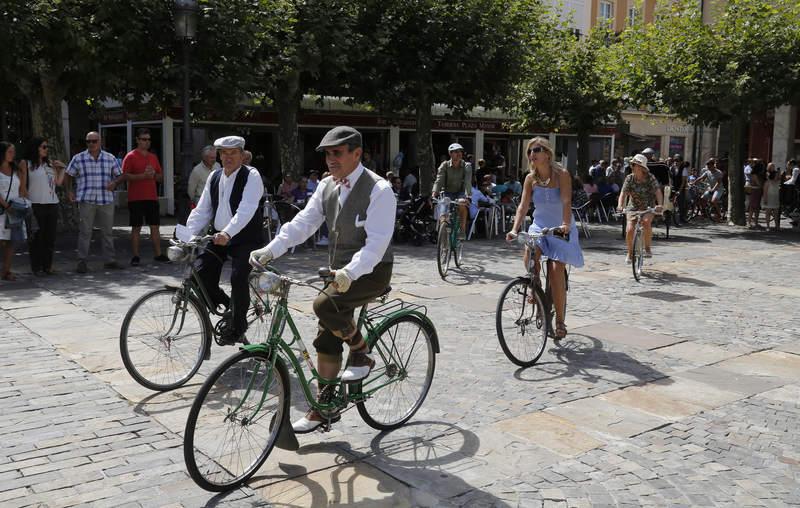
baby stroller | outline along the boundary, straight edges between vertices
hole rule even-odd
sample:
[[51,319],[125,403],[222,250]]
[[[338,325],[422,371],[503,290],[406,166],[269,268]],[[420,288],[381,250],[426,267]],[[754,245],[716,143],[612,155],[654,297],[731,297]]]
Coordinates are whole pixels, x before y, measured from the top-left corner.
[[426,242],[435,243],[436,239],[436,224],[433,215],[433,208],[429,197],[419,197],[410,201],[403,207],[402,211],[398,209],[398,215],[395,230],[395,242],[411,242],[414,246],[419,246]]

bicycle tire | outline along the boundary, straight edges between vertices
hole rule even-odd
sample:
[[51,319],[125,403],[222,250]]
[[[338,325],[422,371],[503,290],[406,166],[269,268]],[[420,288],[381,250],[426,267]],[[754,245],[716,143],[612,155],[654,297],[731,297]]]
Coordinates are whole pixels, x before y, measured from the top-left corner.
[[[435,333],[430,324],[418,316],[408,314],[389,319],[380,325],[375,340],[370,346],[376,364],[366,379],[350,385],[350,392],[353,396],[362,394],[366,388],[375,390],[372,394],[356,403],[357,410],[366,424],[377,430],[384,431],[398,428],[407,422],[419,409],[427,396],[434,376],[436,364],[433,337]],[[384,386],[374,385],[399,376],[400,379]],[[424,361],[417,360],[419,353],[427,354]],[[397,398],[412,395],[405,403]],[[411,383],[416,382],[418,387],[415,392]],[[419,343],[421,338],[425,344]],[[389,416],[390,412],[397,416]]]
[[637,229],[634,233],[631,264],[634,277],[637,282],[639,282],[641,277],[643,262],[643,234]]
[[[270,369],[270,356],[264,351],[241,350],[227,359],[215,369],[207,379],[196,396],[189,412],[184,435],[184,460],[191,478],[203,489],[214,492],[222,492],[234,489],[245,483],[265,462],[275,445],[285,418],[289,417],[290,388],[288,371],[280,358],[276,359],[274,371]],[[274,397],[264,397],[264,390],[257,387],[266,386],[270,373],[276,373],[266,391],[270,394],[276,386]],[[243,452],[243,447],[249,445],[252,449],[251,458],[246,459],[234,454]],[[258,435],[252,429],[257,424],[266,429],[265,435]],[[263,411],[266,404],[268,408],[261,417],[251,418]],[[223,449],[229,443],[231,447],[230,453],[224,453]],[[237,390],[244,393],[237,397]]]
[[665,214],[663,219],[665,226],[665,238],[669,240],[670,230],[670,225],[672,220],[672,216],[674,212],[669,211],[665,211],[664,214]]
[[449,227],[444,223],[439,229],[437,244],[437,267],[441,278],[445,279],[448,270],[451,251],[449,238],[450,234]]
[[452,258],[457,268],[461,268],[462,263],[463,259],[463,247],[464,241],[455,237],[455,245],[452,249]]
[[[496,316],[496,329],[499,342],[504,353],[511,362],[521,367],[530,367],[538,361],[544,351],[551,324],[543,292],[539,287],[531,286],[530,277],[520,277],[509,282],[504,289],[497,303]],[[532,334],[527,334],[531,325],[535,328]],[[536,342],[535,336],[540,336],[540,342]],[[534,340],[529,342],[528,335]],[[532,298],[533,304],[528,300]],[[532,343],[533,347],[527,347]]]
[[[180,387],[191,379],[196,373],[204,359],[204,354],[211,339],[211,327],[205,312],[205,306],[192,295],[184,295],[180,301],[175,301],[178,288],[166,288],[149,292],[138,299],[128,311],[123,321],[120,332],[120,351],[124,367],[137,383],[149,389],[157,391],[167,391]],[[159,375],[153,372],[162,364],[168,369],[172,366],[182,365],[186,368],[174,369],[175,375]],[[179,320],[180,327],[177,335],[164,337],[172,328],[172,320]],[[153,306],[152,315],[144,318],[140,327],[137,315],[148,310],[151,300]],[[160,330],[145,330],[148,321],[157,327],[161,320]],[[179,315],[178,304],[186,302],[186,313]],[[187,323],[186,319],[190,313],[194,316],[193,322]],[[196,344],[190,340],[182,340],[200,337]],[[182,341],[180,345],[187,344],[186,347],[176,347],[177,341]],[[180,334],[188,324],[185,334]],[[161,309],[160,315],[155,314]]]

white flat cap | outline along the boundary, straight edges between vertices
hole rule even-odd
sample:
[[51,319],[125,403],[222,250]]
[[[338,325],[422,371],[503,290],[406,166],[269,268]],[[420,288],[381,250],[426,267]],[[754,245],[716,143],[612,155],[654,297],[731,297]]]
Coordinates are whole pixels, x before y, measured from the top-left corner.
[[214,143],[214,147],[219,148],[235,148],[244,149],[245,143],[245,139],[239,136],[226,136],[217,139]]

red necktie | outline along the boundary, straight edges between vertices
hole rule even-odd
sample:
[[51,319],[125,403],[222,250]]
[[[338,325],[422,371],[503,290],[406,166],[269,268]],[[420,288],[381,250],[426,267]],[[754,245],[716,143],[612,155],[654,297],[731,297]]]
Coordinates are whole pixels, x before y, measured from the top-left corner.
[[338,179],[334,178],[334,181],[337,186],[343,186],[349,189],[350,189],[350,184],[349,179],[345,177],[346,178]]

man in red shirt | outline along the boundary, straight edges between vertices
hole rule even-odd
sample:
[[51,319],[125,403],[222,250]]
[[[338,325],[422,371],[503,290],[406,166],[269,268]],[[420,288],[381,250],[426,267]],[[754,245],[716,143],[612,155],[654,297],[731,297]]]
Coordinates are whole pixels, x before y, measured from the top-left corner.
[[139,249],[141,227],[145,221],[149,226],[156,262],[168,262],[168,258],[161,251],[159,226],[160,218],[158,198],[156,184],[163,180],[162,169],[156,156],[149,150],[151,142],[151,134],[148,128],[139,128],[136,134],[137,148],[129,152],[125,157],[122,164],[122,171],[126,178],[128,187],[128,206],[130,219],[132,252],[131,266],[138,266],[140,262]]

